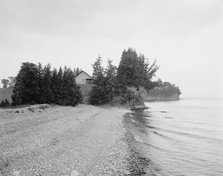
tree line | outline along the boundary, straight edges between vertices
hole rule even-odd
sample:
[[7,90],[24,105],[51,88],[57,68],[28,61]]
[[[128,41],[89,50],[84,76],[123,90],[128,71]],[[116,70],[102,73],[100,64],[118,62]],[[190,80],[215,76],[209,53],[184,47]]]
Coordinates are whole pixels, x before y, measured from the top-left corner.
[[149,91],[149,95],[152,96],[157,97],[170,98],[171,96],[175,96],[179,97],[179,96],[181,93],[180,89],[174,84],[172,84],[168,82],[163,82],[159,79],[157,82],[157,86],[153,89]]
[[[142,54],[138,54],[134,49],[123,50],[120,62],[118,66],[113,65],[112,60],[108,59],[106,68],[102,66],[102,61],[101,56],[97,58],[93,65],[93,87],[89,95],[88,103],[95,105],[104,104],[113,101],[115,97],[119,97],[120,103],[125,103],[130,100],[136,98],[135,94],[128,89],[128,87],[134,87],[138,89],[142,87],[149,90],[157,86],[157,82],[152,80],[159,68],[156,63],[156,61],[151,62]],[[31,104],[52,103],[60,105],[70,105],[74,106],[82,101],[82,97],[79,86],[75,83],[75,77],[81,70],[78,68],[73,70],[67,67],[56,69],[52,69],[50,64],[43,66],[40,63],[36,65],[35,63],[23,62],[19,72],[15,79],[16,81],[13,91],[12,100],[12,105]]]
[[153,88],[158,84],[154,81],[151,80],[155,75],[156,72],[159,68],[154,60],[151,64],[149,61],[144,55],[140,54],[140,56],[134,49],[130,48],[127,50],[123,50],[121,58],[118,68],[112,64],[112,60],[108,60],[106,69],[102,66],[100,57],[98,57],[93,65],[93,80],[94,86],[91,92],[90,91],[89,102],[92,104],[104,104],[112,101],[115,97],[119,96],[121,103],[125,103],[132,99],[137,99],[133,92],[131,92],[127,87],[134,87],[138,90],[140,86],[148,90]]
[[70,105],[74,106],[81,102],[82,98],[80,90],[78,86],[75,81],[75,77],[79,70],[77,69],[71,70],[70,68],[64,67],[63,70],[60,66],[59,70],[55,69],[51,70],[51,65],[47,64],[46,66],[42,66],[40,63],[37,65],[33,63],[26,62],[22,64],[21,68],[16,78],[16,83],[13,90],[12,101],[12,105],[31,104],[52,103],[60,105]]

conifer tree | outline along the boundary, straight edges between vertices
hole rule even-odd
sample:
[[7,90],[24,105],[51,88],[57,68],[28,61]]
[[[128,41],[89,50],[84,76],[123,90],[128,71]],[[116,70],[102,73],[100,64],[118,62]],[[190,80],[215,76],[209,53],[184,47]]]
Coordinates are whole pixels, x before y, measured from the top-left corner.
[[52,83],[51,82],[52,80],[51,65],[49,64],[45,66],[43,70],[43,77],[41,83],[42,81],[42,88],[41,93],[42,101],[40,102],[45,103],[52,103],[53,101]]
[[112,60],[108,60],[108,64],[106,69],[103,68],[101,64],[101,59],[102,58],[98,57],[93,65],[93,71],[94,83],[95,85],[90,93],[90,97],[89,102],[92,104],[102,104],[110,102],[113,98],[116,92],[116,83],[117,85],[116,76],[117,68],[112,64]]
[[55,103],[57,103],[58,95],[58,82],[59,84],[58,80],[58,76],[57,78],[58,72],[57,74],[57,69],[54,68],[52,75],[51,87],[52,89],[52,101]]
[[61,66],[58,72],[55,68],[52,73],[50,63],[43,68],[41,64],[36,65],[32,63],[23,63],[21,68],[16,78],[16,83],[14,87],[12,98],[13,102],[13,105],[27,104],[44,103],[53,103],[61,105],[70,105],[74,106],[81,102],[81,98],[82,98],[80,90],[78,86],[76,85],[75,80],[74,72],[69,69],[65,67],[63,72]]
[[64,71],[63,78],[63,104],[66,105],[70,105],[74,106],[80,102],[81,100],[82,99],[80,90],[75,81],[75,76],[74,71],[73,73],[71,69],[67,69],[67,67]]
[[43,85],[44,87],[43,82],[43,78],[44,74],[43,71],[43,67],[41,63],[38,63],[37,68],[37,88],[38,98],[37,103],[42,103],[44,102],[43,97],[43,90],[44,88]]
[[60,66],[57,76],[57,81],[56,85],[57,89],[56,102],[56,104],[63,105],[63,71],[61,67]]
[[14,104],[33,104],[38,102],[39,98],[38,79],[38,70],[36,65],[32,63],[26,62],[27,63],[23,63],[19,72],[16,78],[16,83],[14,88],[12,97],[13,103]]
[[135,50],[134,50],[130,48],[126,51],[125,49],[122,54],[122,55],[118,69],[117,78],[120,83],[125,86],[133,86],[137,88],[140,86],[144,87],[148,90],[150,89],[152,85],[152,81],[151,80],[155,74],[159,67],[156,65],[156,61],[150,63],[149,64],[148,59],[145,58],[144,55],[138,55]]

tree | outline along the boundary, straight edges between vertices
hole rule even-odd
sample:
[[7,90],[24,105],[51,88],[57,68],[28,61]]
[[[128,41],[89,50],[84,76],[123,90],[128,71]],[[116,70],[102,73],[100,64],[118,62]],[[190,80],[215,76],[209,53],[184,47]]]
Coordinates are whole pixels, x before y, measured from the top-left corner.
[[94,80],[93,83],[96,84],[100,84],[100,82],[98,82],[104,75],[104,69],[101,62],[102,62],[101,58],[99,55],[95,62],[92,66],[93,66],[93,75],[92,75]]
[[159,67],[156,65],[156,61],[149,63],[148,59],[143,55],[138,55],[136,51],[130,48],[126,51],[125,49],[122,54],[122,55],[118,69],[117,76],[117,78],[120,83],[125,86],[133,86],[137,88],[139,88],[140,85],[148,90],[151,89],[152,86],[153,88],[152,79],[155,75],[155,74]]
[[60,105],[63,105],[63,99],[62,101],[63,97],[63,71],[61,67],[60,66],[57,76],[57,94],[56,98],[57,96],[56,101],[56,103]]
[[112,64],[113,61],[110,59],[108,59],[107,62],[107,67],[105,71],[106,72],[106,76],[110,78],[112,77],[116,77],[117,75],[117,67]]
[[51,84],[52,79],[51,66],[52,65],[48,64],[44,67],[43,72],[43,76],[41,82],[41,102],[46,103],[52,103],[53,101],[52,82]]
[[38,95],[38,99],[36,103],[43,103],[44,101],[44,97],[43,92],[44,88],[43,79],[44,74],[43,71],[43,67],[41,63],[38,63],[37,68],[37,87],[36,87]]
[[118,65],[118,70],[117,77],[120,83],[126,86],[134,86],[135,84],[135,78],[136,74],[135,72],[136,68],[136,64],[138,56],[136,52],[136,51],[132,50],[134,49],[129,48],[126,52],[126,50],[123,51],[119,66]]
[[23,62],[20,70],[16,78],[16,83],[14,88],[12,97],[13,103],[14,104],[33,104],[39,102],[39,97],[38,78],[38,70],[36,65],[32,63],[26,62],[24,64]]
[[4,99],[6,100],[2,100],[0,104],[0,107],[6,107],[10,105],[9,101],[7,100],[9,99]]
[[9,82],[9,80],[7,79],[2,79],[1,81],[3,85],[3,88],[8,88]]
[[43,67],[40,63],[37,65],[27,62],[22,64],[21,68],[16,78],[16,82],[15,86],[13,90],[12,101],[13,99],[13,105],[27,104],[44,103],[53,103],[61,105],[70,105],[74,106],[81,102],[81,93],[79,87],[76,85],[75,80],[74,72],[69,68],[65,67],[63,72],[61,66],[58,72],[55,68],[52,73],[50,64]]
[[103,104],[107,101],[106,98],[106,94],[104,88],[104,83],[105,79],[104,74],[104,68],[102,66],[101,62],[101,58],[99,55],[98,57],[92,66],[93,68],[93,82],[94,86],[89,94],[89,100],[90,104]]
[[9,88],[13,88],[15,85],[16,81],[15,77],[11,77],[13,76],[9,77],[8,76],[9,84]]
[[73,71],[75,76],[77,76],[81,71],[81,69],[77,67],[76,70],[74,67],[74,71]]
[[108,59],[107,62],[107,68],[105,70],[106,80],[107,84],[106,82],[106,87],[108,90],[109,94],[111,98],[109,99],[114,99],[112,98],[116,95],[114,94],[118,94],[120,93],[120,89],[119,84],[117,78],[117,67],[112,64],[113,61],[110,59]]
[[80,102],[81,102],[82,98],[82,97],[79,86],[76,84],[75,79],[75,75],[70,68],[66,68],[65,70],[64,68],[63,79],[63,105],[70,105],[74,106]]
[[51,83],[53,98],[53,102],[60,105],[63,105],[63,73],[64,75],[62,68],[60,67],[58,72],[55,68],[52,75],[52,83]]
[[102,67],[101,63],[101,59],[102,58],[98,57],[93,65],[93,75],[94,79],[93,83],[95,84],[90,94],[89,102],[92,104],[104,104],[110,102],[113,98],[116,93],[117,79],[116,80],[117,68],[112,64],[112,60],[108,59],[107,69],[106,67],[106,69]]
[[58,93],[58,79],[57,74],[58,76],[57,69],[54,68],[52,75],[51,87],[52,91],[52,100],[55,104],[57,102],[58,96],[57,97]]
[[181,93],[180,89],[178,89],[180,88],[174,85],[176,84],[172,84],[169,82],[162,82],[160,79],[156,82],[158,82],[158,84],[156,88],[149,91],[149,95],[152,96],[156,97],[171,98],[173,96],[177,96],[179,97]]

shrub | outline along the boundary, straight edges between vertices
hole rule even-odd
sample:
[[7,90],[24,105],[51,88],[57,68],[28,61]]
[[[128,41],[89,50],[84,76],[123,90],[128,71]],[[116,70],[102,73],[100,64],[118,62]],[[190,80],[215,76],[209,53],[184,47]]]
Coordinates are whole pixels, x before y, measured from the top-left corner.
[[4,99],[6,100],[2,100],[0,104],[0,107],[6,107],[10,106],[10,104],[8,100],[9,99]]
[[93,105],[99,105],[107,103],[111,100],[111,97],[110,96],[104,87],[96,85],[95,85],[89,95],[89,103]]

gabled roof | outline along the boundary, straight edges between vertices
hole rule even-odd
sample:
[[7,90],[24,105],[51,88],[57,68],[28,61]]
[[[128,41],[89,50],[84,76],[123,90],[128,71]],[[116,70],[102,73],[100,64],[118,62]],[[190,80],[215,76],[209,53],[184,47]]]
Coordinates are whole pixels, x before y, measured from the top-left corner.
[[84,71],[80,71],[75,77],[75,78],[82,73],[84,73],[90,77],[91,78],[92,78],[89,74]]

